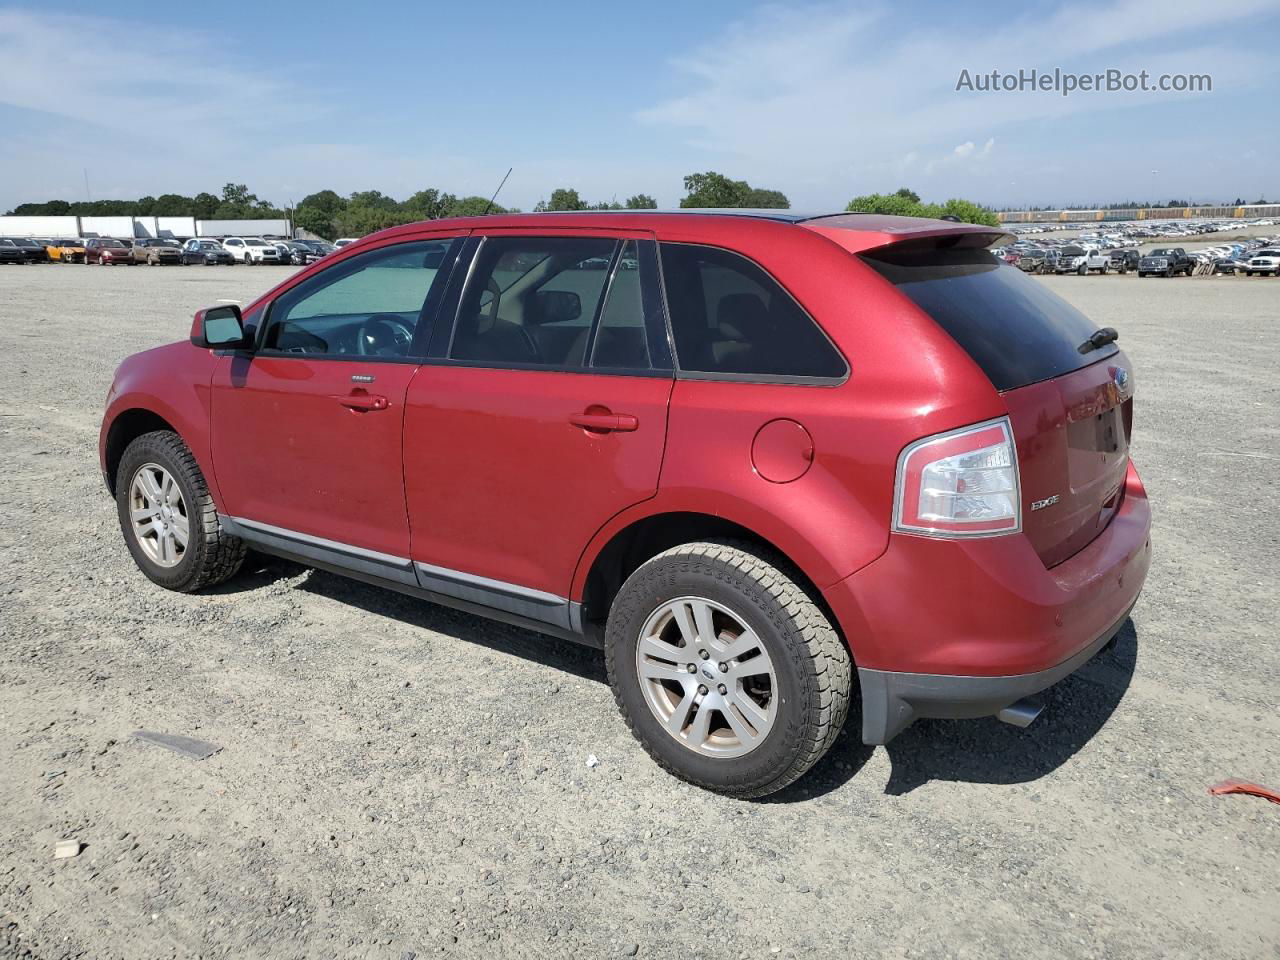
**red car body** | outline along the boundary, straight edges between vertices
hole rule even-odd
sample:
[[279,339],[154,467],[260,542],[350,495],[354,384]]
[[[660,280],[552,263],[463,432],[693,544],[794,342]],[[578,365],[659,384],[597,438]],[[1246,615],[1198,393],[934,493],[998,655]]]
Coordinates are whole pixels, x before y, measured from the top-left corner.
[[85,264],[96,263],[103,265],[133,265],[134,261],[132,247],[121,241],[105,238],[93,238],[85,241],[85,251],[84,260]]
[[[429,238],[568,235],[711,246],[733,251],[761,266],[815,319],[847,362],[848,374],[827,382],[687,376],[678,369],[654,376],[493,368],[432,357],[381,363],[356,358],[265,356],[172,344],[126,359],[112,384],[101,434],[101,466],[110,487],[121,452],[132,437],[164,426],[177,432],[194,454],[221,516],[261,548],[554,634],[592,642],[617,580],[652,550],[721,531],[749,537],[784,555],[830,611],[858,669],[866,742],[885,743],[916,717],[991,715],[1058,680],[1099,651],[1122,626],[1143,585],[1150,558],[1148,498],[1127,453],[1133,401],[1127,359],[1112,346],[1067,373],[1004,391],[939,323],[870,265],[863,254],[907,243],[938,246],[996,243],[998,230],[946,222],[852,214],[808,220],[757,216],[625,213],[505,216],[429,222],[391,229],[348,246],[290,277],[243,311],[247,325],[260,324],[271,303],[296,286],[370,250]],[[920,439],[990,422],[1008,423],[1017,452],[1019,528],[997,536],[931,536],[894,528],[900,458]],[[584,416],[611,417],[604,430],[578,426]]]

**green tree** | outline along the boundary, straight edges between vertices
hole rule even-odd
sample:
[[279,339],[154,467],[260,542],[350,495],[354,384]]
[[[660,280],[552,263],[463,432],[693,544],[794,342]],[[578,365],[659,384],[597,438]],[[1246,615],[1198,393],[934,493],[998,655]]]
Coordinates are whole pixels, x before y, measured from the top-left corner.
[[170,193],[161,195],[153,202],[151,211],[154,216],[194,216],[195,201],[190,197]]
[[788,209],[790,205],[788,198],[780,191],[755,188],[750,188],[745,195],[743,206],[750,208],[765,209]]
[[299,209],[307,207],[331,217],[346,207],[346,200],[339,195],[335,191],[326,189],[309,195],[303,198],[298,205]]
[[641,193],[632,196],[625,202],[625,208],[634,210],[645,209],[657,209],[658,203],[652,196]]
[[781,191],[754,188],[745,181],[734,180],[714,171],[688,175],[683,179],[687,195],[680,201],[681,208],[717,208],[740,207],[789,208],[789,201]]
[[217,208],[219,202],[217,197],[210,193],[206,192],[200,192],[193,199],[193,204],[192,215],[198,219],[211,219]]
[[477,196],[469,196],[456,199],[448,209],[447,216],[454,217],[483,215],[487,212],[491,214],[498,214],[518,211],[510,210],[495,203],[491,206],[488,198]]
[[717,172],[709,171],[705,173],[690,174],[684,177],[684,186],[687,195],[679,201],[682,208],[718,208],[743,206],[749,186],[745,181],[735,181]]
[[376,190],[352,192],[348,202],[348,207],[364,207],[375,210],[392,211],[398,208],[398,204],[394,199]]
[[853,198],[846,207],[846,211],[899,216],[937,218],[944,216],[952,216],[964,222],[995,226],[999,225],[998,218],[993,211],[968,201],[956,198],[950,199],[944,204],[923,203],[914,192],[903,188],[892,194],[869,194]]
[[544,209],[550,211],[576,211],[588,209],[588,204],[581,199],[576,189],[568,188],[558,188],[553,190],[551,196]]
[[257,200],[256,195],[251,194],[245,184],[239,184],[227,183],[222,190],[221,199],[223,204],[246,206]]
[[452,194],[439,191],[433,188],[429,188],[417,192],[401,204],[401,208],[414,214],[416,219],[439,219],[447,215],[451,207],[457,202],[457,198]]
[[338,234],[335,228],[332,216],[321,209],[313,206],[300,206],[294,212],[294,225],[329,240],[336,238]]

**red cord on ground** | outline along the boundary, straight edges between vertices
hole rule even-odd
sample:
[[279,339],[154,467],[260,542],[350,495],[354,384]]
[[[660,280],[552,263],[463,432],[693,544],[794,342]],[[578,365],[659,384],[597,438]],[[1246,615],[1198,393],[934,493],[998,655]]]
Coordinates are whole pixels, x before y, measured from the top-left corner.
[[1222,795],[1238,793],[1261,797],[1273,803],[1280,804],[1280,792],[1271,789],[1257,784],[1236,779],[1228,779],[1209,788],[1209,792],[1214,795]]

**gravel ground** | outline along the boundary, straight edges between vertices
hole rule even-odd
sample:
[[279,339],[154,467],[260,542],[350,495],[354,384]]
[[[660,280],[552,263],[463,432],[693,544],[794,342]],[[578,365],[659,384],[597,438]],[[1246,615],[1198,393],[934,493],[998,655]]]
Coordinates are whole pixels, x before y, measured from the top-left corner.
[[[0,464],[0,956],[52,958],[267,957],[831,957],[1280,957],[1280,808],[1248,796],[1210,797],[1207,786],[1231,775],[1280,786],[1276,625],[1279,280],[1234,278],[1051,277],[1044,281],[1122,335],[1138,379],[1135,455],[1155,505],[1154,562],[1147,588],[1118,646],[1051,691],[1047,714],[1025,731],[986,721],[918,723],[886,749],[867,750],[848,734],[804,781],[768,802],[734,802],[685,787],[654,768],[615,713],[599,654],[289,564],[266,560],[216,592],[186,597],[155,589],[130,562],[97,469],[96,444],[102,401],[120,357],[186,335],[192,310],[220,299],[249,299],[285,275],[285,268],[92,269],[53,265],[0,269]],[[139,728],[210,739],[224,749],[199,763],[128,737]],[[54,843],[70,837],[86,845],[77,857],[54,860]]]

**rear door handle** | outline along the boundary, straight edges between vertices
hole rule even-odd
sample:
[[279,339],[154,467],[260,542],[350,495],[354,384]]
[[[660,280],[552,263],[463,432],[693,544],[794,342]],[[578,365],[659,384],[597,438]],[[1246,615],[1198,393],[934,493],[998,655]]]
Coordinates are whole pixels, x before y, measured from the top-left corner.
[[607,413],[584,413],[569,415],[569,423],[593,432],[603,433],[612,432],[631,432],[637,430],[639,425],[638,418],[632,415]]
[[364,393],[354,394],[339,395],[331,397],[344,406],[353,410],[364,411],[378,411],[387,409],[389,405],[387,398],[383,396]]

